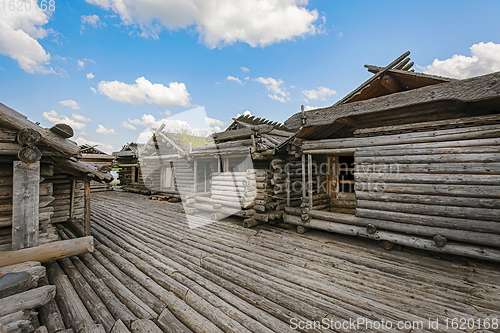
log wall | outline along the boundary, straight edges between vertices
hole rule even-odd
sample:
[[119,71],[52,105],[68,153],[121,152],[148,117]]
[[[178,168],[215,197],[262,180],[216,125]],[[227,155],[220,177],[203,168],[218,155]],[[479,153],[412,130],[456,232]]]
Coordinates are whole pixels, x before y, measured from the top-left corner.
[[[303,142],[303,150],[325,154],[354,146],[355,165],[356,217],[350,218],[344,214],[317,214],[316,219],[330,222],[340,227],[331,228],[343,233],[353,234],[353,229],[347,225],[367,226],[368,232],[355,234],[366,237],[382,230],[419,236],[423,240],[432,239],[437,247],[445,249],[448,241],[473,244],[476,253],[481,253],[481,246],[500,248],[500,126],[498,117],[486,116],[483,122],[480,117],[449,120],[445,122],[407,125],[372,129],[359,129],[355,138],[333,139]],[[397,237],[391,240],[398,243]]]

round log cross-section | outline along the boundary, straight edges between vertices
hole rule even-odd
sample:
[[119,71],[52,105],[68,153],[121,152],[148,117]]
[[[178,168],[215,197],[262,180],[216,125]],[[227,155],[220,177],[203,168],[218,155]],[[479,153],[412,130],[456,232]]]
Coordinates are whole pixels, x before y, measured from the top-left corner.
[[29,128],[28,128],[21,130],[18,134],[17,139],[18,143],[23,146],[34,146],[38,144],[42,139],[42,135],[37,131],[33,129]]
[[22,161],[26,163],[33,163],[38,161],[41,159],[42,155],[41,151],[35,146],[28,146],[21,148],[18,153],[18,158]]

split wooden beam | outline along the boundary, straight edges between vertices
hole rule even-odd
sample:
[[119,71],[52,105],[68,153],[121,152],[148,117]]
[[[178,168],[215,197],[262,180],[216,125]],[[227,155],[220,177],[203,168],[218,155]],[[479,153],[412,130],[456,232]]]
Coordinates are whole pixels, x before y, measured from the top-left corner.
[[39,193],[40,171],[40,162],[30,163],[25,163],[21,161],[13,161],[13,188],[12,211],[12,250],[20,250],[26,248],[38,246],[39,222]]
[[91,193],[90,190],[90,183],[88,180],[84,185],[84,232],[85,236],[90,236],[91,234],[91,229],[90,210]]

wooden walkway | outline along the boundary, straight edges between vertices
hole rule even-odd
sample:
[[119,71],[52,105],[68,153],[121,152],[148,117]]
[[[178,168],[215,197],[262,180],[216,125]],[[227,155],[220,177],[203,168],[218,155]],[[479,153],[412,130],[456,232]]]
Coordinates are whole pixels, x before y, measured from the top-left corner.
[[[300,235],[292,231],[265,226],[247,230],[235,222],[221,221],[204,225],[208,221],[202,216],[194,218],[202,227],[190,229],[180,205],[149,200],[144,196],[129,193],[111,192],[92,194],[92,233],[96,240],[96,252],[70,259],[102,301],[103,306],[88,307],[93,320],[121,320],[128,326],[136,319],[149,319],[165,332],[191,332],[332,332],[465,332],[452,327],[452,319],[475,320],[474,325],[490,323],[490,329],[477,331],[500,331],[491,326],[500,320],[500,268],[464,261],[440,260],[397,251],[388,251],[340,237],[316,237],[318,233]],[[63,227],[59,231],[62,237],[74,237],[70,231]],[[440,323],[439,329],[429,327],[429,318]],[[91,281],[94,275],[103,282]],[[324,322],[314,327],[312,321]],[[111,324],[99,323],[110,329]],[[102,316],[102,311],[112,316]]]

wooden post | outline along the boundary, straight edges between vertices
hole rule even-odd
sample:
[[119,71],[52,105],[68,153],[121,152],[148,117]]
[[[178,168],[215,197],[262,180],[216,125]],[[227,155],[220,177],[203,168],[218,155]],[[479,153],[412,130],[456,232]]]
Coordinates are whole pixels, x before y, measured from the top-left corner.
[[305,156],[303,153],[302,158],[302,198],[305,198],[306,196],[306,169]]
[[288,162],[285,167],[286,177],[286,182],[287,200],[287,207],[291,206],[290,205],[290,169]]
[[217,172],[220,173],[221,171],[221,159],[220,155],[217,155],[217,162],[218,160],[217,167]]
[[76,182],[73,178],[71,186],[70,201],[70,219],[73,220],[74,218],[74,206],[75,188]]
[[91,230],[90,209],[90,181],[86,181],[84,187],[84,228],[85,236],[90,236],[91,234]]
[[204,191],[206,194],[207,190],[207,175],[206,171],[207,163],[203,163],[204,167]]
[[308,181],[309,201],[309,210],[312,210],[313,204],[313,191],[312,172],[312,154],[308,154]]
[[13,187],[12,210],[12,250],[18,250],[38,246],[39,222],[39,203],[40,169],[40,162],[30,163],[25,163],[21,161],[13,161]]
[[194,193],[197,193],[197,161],[194,161],[194,174],[193,178],[194,182]]

